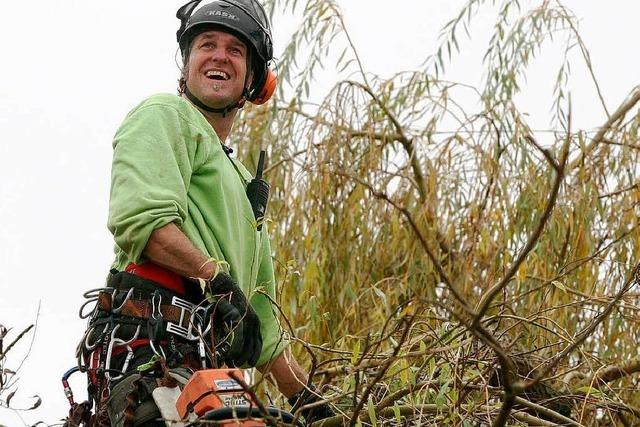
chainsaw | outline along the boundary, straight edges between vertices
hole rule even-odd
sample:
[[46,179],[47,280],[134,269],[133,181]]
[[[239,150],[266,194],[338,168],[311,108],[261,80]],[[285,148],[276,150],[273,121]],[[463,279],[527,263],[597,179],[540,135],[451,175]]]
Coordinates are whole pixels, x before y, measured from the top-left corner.
[[292,424],[294,420],[293,414],[272,406],[258,406],[258,403],[249,392],[240,369],[234,368],[230,369],[208,369],[195,372],[184,387],[176,402],[176,408],[180,418],[191,422],[188,426],[202,425],[201,421],[213,421],[217,425],[225,427],[260,427],[268,425]]
[[[294,423],[294,415],[278,407],[260,405],[248,388],[243,370],[235,368],[219,368],[196,371],[182,388],[157,387],[153,392],[153,397],[164,419],[169,420],[171,427],[194,427],[202,425],[204,420],[223,427],[259,427]],[[74,373],[83,370],[76,367],[66,372],[62,380],[65,394],[71,406],[70,416],[65,426],[94,426],[90,405],[86,402],[79,404],[74,401],[73,394],[68,382],[69,376]],[[298,420],[297,425],[303,425]],[[176,422],[177,418],[182,422]]]

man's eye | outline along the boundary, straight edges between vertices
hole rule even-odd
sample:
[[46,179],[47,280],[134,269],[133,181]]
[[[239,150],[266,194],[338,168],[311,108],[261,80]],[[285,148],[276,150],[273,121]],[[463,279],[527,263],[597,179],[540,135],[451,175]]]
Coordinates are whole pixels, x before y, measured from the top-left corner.
[[230,52],[234,55],[242,55],[242,51],[238,48],[230,48]]
[[205,49],[209,49],[213,47],[215,45],[211,42],[206,42],[201,45],[201,48]]

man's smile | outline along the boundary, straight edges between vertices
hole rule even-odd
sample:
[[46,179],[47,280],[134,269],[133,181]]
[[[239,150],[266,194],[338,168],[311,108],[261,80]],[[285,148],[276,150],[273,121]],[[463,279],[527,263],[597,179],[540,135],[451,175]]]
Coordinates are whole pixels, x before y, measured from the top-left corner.
[[213,80],[229,80],[230,78],[229,74],[223,71],[217,70],[210,70],[205,73],[206,77]]

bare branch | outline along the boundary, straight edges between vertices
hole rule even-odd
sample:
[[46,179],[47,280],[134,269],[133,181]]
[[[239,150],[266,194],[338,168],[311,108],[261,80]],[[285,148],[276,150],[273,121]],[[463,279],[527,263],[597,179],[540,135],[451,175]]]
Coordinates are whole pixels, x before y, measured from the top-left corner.
[[577,158],[570,162],[566,169],[572,170],[582,164],[586,156],[590,155],[603,140],[608,131],[619,121],[623,119],[628,112],[640,101],[640,88],[636,88],[631,94],[629,98],[623,102],[609,118],[600,128],[590,143],[580,154]]

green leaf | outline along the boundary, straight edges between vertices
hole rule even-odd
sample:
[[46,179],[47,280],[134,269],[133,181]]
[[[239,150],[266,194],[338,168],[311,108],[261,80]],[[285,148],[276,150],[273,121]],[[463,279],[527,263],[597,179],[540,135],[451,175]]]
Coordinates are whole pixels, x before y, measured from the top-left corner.
[[576,388],[576,392],[583,393],[583,394],[592,396],[603,399],[607,397],[605,393],[599,389],[589,386],[584,386],[577,389]]
[[308,304],[309,310],[310,319],[313,323],[317,322],[318,318],[318,312],[317,299],[315,295],[314,295],[309,298],[309,300]]
[[409,383],[409,370],[408,363],[405,359],[401,359],[400,364],[400,378],[402,382],[402,383],[407,384]]
[[372,398],[373,397],[369,396],[368,403],[367,402],[368,414],[373,427],[377,427],[377,417],[375,411],[375,409]]
[[355,343],[351,359],[352,366],[353,365],[355,365],[358,361],[360,357],[361,345],[360,341],[359,340]]
[[402,424],[402,420],[401,415],[400,408],[398,404],[398,402],[395,402],[393,406],[393,410],[396,420],[398,424]]
[[446,402],[446,392],[444,388],[445,387],[441,388],[436,396],[435,401],[436,406],[438,410],[438,411],[442,411]]
[[436,365],[435,361],[433,357],[432,356],[429,360],[429,376],[432,380],[436,369]]

